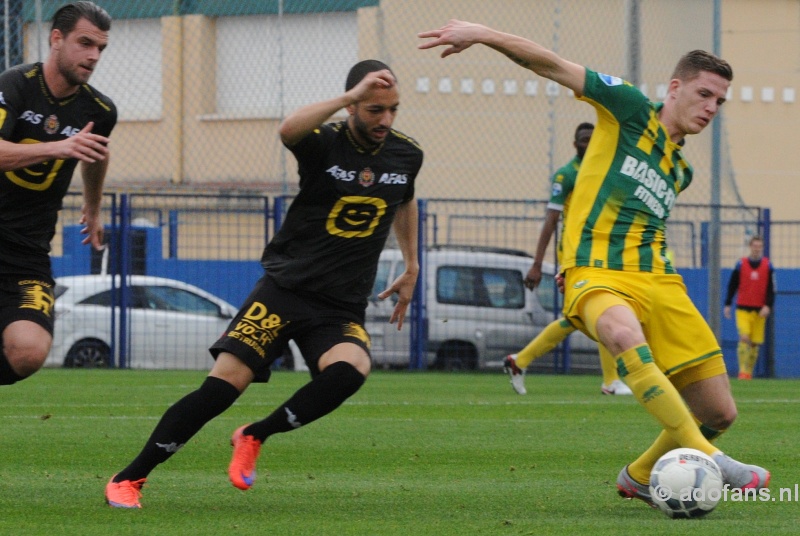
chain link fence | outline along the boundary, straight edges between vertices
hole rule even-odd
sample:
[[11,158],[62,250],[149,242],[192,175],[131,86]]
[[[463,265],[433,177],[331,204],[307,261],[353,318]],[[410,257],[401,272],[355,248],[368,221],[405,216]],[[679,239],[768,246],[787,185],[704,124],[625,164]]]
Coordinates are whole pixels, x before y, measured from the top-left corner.
[[[477,21],[530,38],[591,69],[627,78],[655,101],[664,97],[673,65],[684,52],[695,48],[714,49],[714,0],[502,0],[495,2],[471,0],[139,0],[96,0],[113,16],[110,43],[90,83],[117,102],[120,120],[112,136],[113,157],[107,180],[107,192],[133,192],[129,215],[143,226],[159,229],[161,258],[257,262],[274,222],[269,199],[286,199],[297,191],[295,159],[282,147],[276,130],[282,118],[301,105],[340,95],[349,66],[361,59],[378,57],[391,65],[400,83],[401,105],[395,127],[418,140],[425,151],[425,163],[417,183],[417,197],[429,200],[428,243],[497,246],[533,252],[544,214],[551,174],[573,156],[572,137],[578,123],[595,120],[593,107],[484,46],[441,60],[438,51],[419,51],[417,33],[439,27],[451,18]],[[719,139],[708,130],[689,139],[684,153],[695,168],[694,184],[680,196],[667,231],[679,270],[706,267],[709,221],[720,220],[720,265],[731,266],[743,254],[748,237],[761,232],[762,210],[745,206],[737,190],[723,114]],[[44,60],[48,52],[49,21],[62,0],[2,0],[4,65]],[[783,221],[773,234],[772,257],[778,267],[800,267],[791,244],[797,244],[797,224]],[[78,204],[63,211],[63,226],[76,224]],[[60,229],[52,252],[57,257],[64,253],[64,236]],[[712,193],[714,166],[721,188]],[[194,196],[152,196],[153,192]],[[198,276],[201,283],[216,275]]]
[[[108,180],[109,189],[181,188],[221,190],[256,189],[282,193],[295,191],[295,165],[279,142],[276,130],[281,118],[299,106],[341,94],[348,67],[360,59],[375,57],[389,62],[399,78],[403,101],[396,127],[421,141],[427,159],[418,185],[421,197],[547,199],[549,176],[575,154],[570,140],[577,123],[595,120],[591,107],[574,99],[570,92],[517,66],[484,46],[441,60],[438,51],[417,51],[417,32],[438,27],[450,18],[477,20],[532,39],[596,70],[626,77],[654,99],[662,98],[677,57],[693,48],[713,49],[713,0],[676,1],[602,0],[506,0],[496,3],[455,0],[337,0],[124,1],[97,0],[114,18],[109,45],[90,83],[113,98],[119,107],[120,122],[114,134],[114,158]],[[25,33],[8,31],[6,62],[17,63],[23,48],[25,61],[42,61],[48,52],[49,19],[62,2],[49,0],[5,0],[11,29],[24,23]],[[682,197],[682,202],[709,203],[712,135],[708,132],[692,138],[685,151],[696,169],[695,183]],[[740,204],[723,137],[721,143],[721,204]]]
[[[441,60],[438,51],[418,51],[417,32],[437,27],[452,17],[480,21],[530,38],[596,70],[624,76],[656,101],[664,96],[667,82],[678,56],[693,48],[713,49],[714,0],[683,1],[677,9],[674,0],[557,0],[485,2],[400,0],[146,1],[97,1],[114,17],[109,45],[91,82],[117,102],[121,119],[113,136],[113,159],[107,182],[108,191],[172,191],[286,194],[296,192],[296,163],[279,141],[276,128],[283,117],[299,106],[341,94],[347,69],[358,60],[373,56],[388,61],[399,78],[403,98],[396,127],[420,141],[427,155],[418,183],[419,198],[547,200],[551,174],[573,156],[572,136],[577,123],[595,120],[593,108],[574,99],[570,92],[519,67],[485,46]],[[681,203],[742,205],[730,164],[724,126],[718,146],[720,193],[712,195],[712,129],[689,139],[685,152],[696,170],[694,184],[681,197]],[[9,27],[24,25],[25,34],[6,33],[10,50],[24,50],[25,61],[40,61],[48,54],[48,22],[61,0],[6,0]],[[684,228],[675,223],[672,245],[681,263],[697,257],[696,237],[684,240]],[[514,246],[529,250],[538,231],[535,223]],[[722,239],[723,254],[738,255],[744,234],[730,250]],[[733,217],[755,226],[750,209]],[[521,217],[499,213],[496,217]]]

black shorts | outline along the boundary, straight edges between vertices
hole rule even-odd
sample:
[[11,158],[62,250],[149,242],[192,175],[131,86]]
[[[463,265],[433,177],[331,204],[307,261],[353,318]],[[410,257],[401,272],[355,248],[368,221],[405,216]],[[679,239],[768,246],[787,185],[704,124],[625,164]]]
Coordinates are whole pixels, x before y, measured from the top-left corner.
[[254,371],[256,382],[265,382],[269,380],[271,364],[286,353],[288,341],[293,339],[299,348],[313,377],[319,373],[318,359],[337,343],[350,342],[361,347],[370,355],[370,339],[364,327],[364,310],[359,312],[307,295],[280,288],[269,276],[264,276],[259,281],[222,337],[211,346],[210,351],[215,359],[223,351],[233,354]]
[[20,320],[26,320],[34,322],[44,328],[52,335],[54,327],[54,309],[55,299],[52,283],[43,280],[32,278],[5,277],[0,279],[0,333],[11,323]]

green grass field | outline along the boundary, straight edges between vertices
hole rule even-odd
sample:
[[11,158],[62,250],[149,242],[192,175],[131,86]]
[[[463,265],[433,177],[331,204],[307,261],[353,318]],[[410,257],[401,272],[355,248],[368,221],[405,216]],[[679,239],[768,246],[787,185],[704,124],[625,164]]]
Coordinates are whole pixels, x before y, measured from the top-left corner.
[[229,411],[207,425],[180,453],[151,473],[139,511],[111,509],[103,503],[103,489],[107,480],[137,453],[166,407],[201,383],[204,373],[180,372],[44,370],[29,380],[0,390],[0,534],[141,535],[269,534],[282,535],[433,535],[648,534],[798,534],[800,497],[778,501],[778,489],[800,485],[798,464],[800,381],[759,380],[733,385],[741,416],[732,430],[720,440],[720,447],[735,457],[770,468],[774,502],[723,502],[709,517],[698,520],[673,520],[637,501],[621,501],[613,485],[619,469],[645,448],[658,432],[655,423],[630,397],[600,396],[600,377],[530,375],[528,396],[517,396],[501,374],[374,373],[360,392],[332,415],[297,431],[272,438],[261,451],[258,482],[246,493],[233,488],[227,480],[230,433],[239,425],[262,417],[308,379],[303,373],[277,372],[269,385],[253,385]]

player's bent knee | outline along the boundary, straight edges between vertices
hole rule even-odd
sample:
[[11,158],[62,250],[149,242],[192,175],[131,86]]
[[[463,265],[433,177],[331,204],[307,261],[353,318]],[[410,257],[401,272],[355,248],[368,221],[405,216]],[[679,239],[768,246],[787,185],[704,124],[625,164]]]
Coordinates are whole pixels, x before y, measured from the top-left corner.
[[332,364],[326,368],[325,373],[330,376],[335,378],[338,387],[346,397],[351,396],[361,388],[366,380],[366,376],[349,362],[341,361]]
[[18,364],[14,367],[17,373],[24,378],[25,378],[33,374],[42,368],[44,362],[44,358],[40,359],[31,359],[25,360]]
[[37,324],[27,321],[21,321],[13,323],[4,330],[2,338],[3,345],[2,352],[8,365],[13,372],[23,378],[27,377],[36,372],[43,366],[51,347],[52,337],[46,330]]
[[353,365],[355,369],[365,378],[370,374],[371,370],[371,360],[368,355],[365,355],[356,361]]
[[703,424],[708,427],[717,430],[725,430],[732,426],[738,416],[738,412],[735,405],[727,405],[714,409],[716,410],[707,414],[703,420]]
[[327,368],[338,363],[345,363],[351,366],[354,370],[358,372],[365,381],[371,371],[371,362],[368,356],[365,353],[363,357],[361,356],[332,363]]
[[28,377],[41,369],[46,359],[49,349],[49,344],[47,345],[36,345],[28,347],[13,347],[4,349],[7,361],[11,369],[22,378]]
[[217,357],[211,370],[209,376],[217,378],[227,382],[236,388],[241,394],[250,384],[254,379],[254,372],[242,361],[234,355],[228,352],[221,352]]
[[637,319],[629,308],[621,306],[617,306],[608,309],[597,320],[595,327],[597,337],[615,357],[625,351],[645,343],[645,338]]
[[733,425],[738,416],[738,412],[735,406],[733,406],[720,414],[719,419],[719,429],[725,429]]
[[345,342],[338,344],[322,355],[319,361],[319,368],[321,371],[339,362],[343,362],[349,364],[365,378],[368,376],[371,370],[371,361],[368,353],[363,348],[353,343]]

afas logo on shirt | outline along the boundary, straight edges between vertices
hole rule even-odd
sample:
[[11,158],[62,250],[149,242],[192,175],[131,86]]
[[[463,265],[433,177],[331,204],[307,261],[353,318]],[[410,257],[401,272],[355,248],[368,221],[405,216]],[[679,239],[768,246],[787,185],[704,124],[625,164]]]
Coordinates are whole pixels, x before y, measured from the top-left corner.
[[601,73],[597,73],[599,78],[605,85],[610,86],[615,86],[622,85],[623,81],[621,78]]
[[326,170],[328,174],[329,174],[335,179],[347,182],[354,180],[357,175],[355,171],[351,171],[345,170],[338,166],[334,166]]
[[43,114],[37,114],[30,110],[27,110],[20,115],[19,119],[26,121],[32,124],[37,125],[41,123],[43,118]]
[[[44,121],[43,127],[45,132],[52,135],[61,127],[58,118],[54,114],[50,116],[45,120],[43,114],[38,114],[30,110],[27,110],[19,116],[19,119],[26,121],[34,125],[39,125]],[[60,134],[65,136],[70,137],[76,134],[80,131],[80,128],[68,126],[65,126],[60,132]]]
[[[327,173],[337,180],[348,182],[352,181],[358,178],[361,185],[365,187],[370,186],[376,182],[374,173],[370,168],[366,168],[360,172],[347,170],[335,165],[326,170]],[[408,184],[408,176],[405,174],[391,173],[384,173],[378,178],[377,183],[382,184]]]

